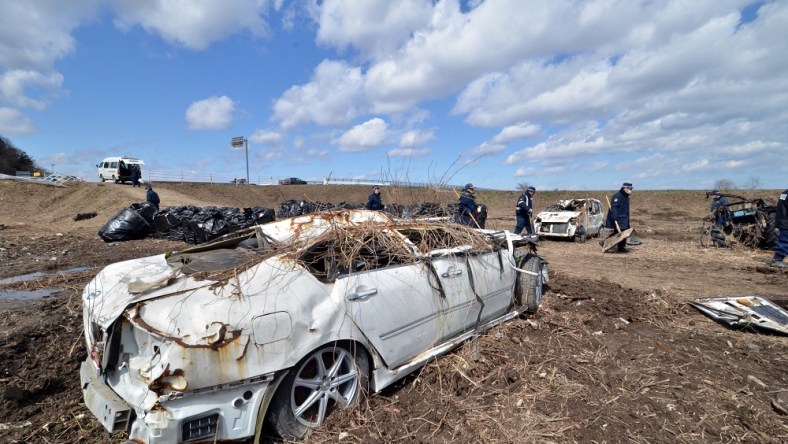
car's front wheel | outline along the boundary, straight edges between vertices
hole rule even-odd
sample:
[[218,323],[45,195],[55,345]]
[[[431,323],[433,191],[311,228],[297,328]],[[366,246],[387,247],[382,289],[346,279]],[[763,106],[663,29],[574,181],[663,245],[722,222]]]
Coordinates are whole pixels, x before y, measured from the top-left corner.
[[290,370],[275,394],[267,414],[267,421],[275,433],[284,439],[293,440],[303,439],[311,429],[318,428],[335,407],[347,408],[358,404],[368,390],[369,380],[369,359],[364,350],[348,344],[333,344],[317,350],[306,357]]

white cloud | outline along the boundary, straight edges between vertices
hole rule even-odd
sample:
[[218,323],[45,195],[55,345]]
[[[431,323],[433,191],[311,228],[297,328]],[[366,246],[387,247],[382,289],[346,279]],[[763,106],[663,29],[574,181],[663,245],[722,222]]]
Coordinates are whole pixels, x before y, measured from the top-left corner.
[[504,128],[495,136],[491,139],[491,143],[505,145],[517,140],[532,138],[540,133],[540,126],[529,122],[521,122],[514,125],[508,126]]
[[5,135],[21,135],[34,133],[36,130],[35,124],[26,116],[17,110],[9,108],[0,107],[0,134]]
[[40,99],[36,99],[28,97],[26,91],[31,88],[40,88],[46,93],[55,94],[59,91],[63,81],[63,77],[60,73],[52,72],[48,74],[44,74],[38,71],[28,70],[8,70],[0,76],[0,100],[16,106],[30,108],[41,111],[47,108],[49,104],[46,98]]
[[239,32],[248,32],[258,37],[268,34],[268,26],[261,16],[266,12],[268,0],[230,0],[218,2],[213,0],[110,0],[117,15],[114,21],[119,30],[126,32],[138,25],[150,33],[159,35],[162,39],[173,44],[181,45],[193,50],[202,50],[214,42]]
[[483,142],[483,143],[475,147],[470,150],[470,154],[477,156],[483,156],[495,154],[499,153],[505,150],[506,146],[502,144],[498,144],[489,142]]
[[[254,153],[254,158],[265,163],[271,162],[279,160],[283,157],[283,150],[278,148],[273,148],[267,147],[263,149],[256,149]],[[262,167],[265,169],[265,166]]]
[[416,157],[425,156],[433,152],[428,148],[398,148],[387,151],[387,155],[390,157]]
[[709,159],[700,159],[696,161],[682,166],[681,170],[686,173],[695,172],[701,170],[705,170],[709,168],[710,164]]
[[434,131],[425,131],[411,130],[404,133],[400,139],[399,145],[404,148],[410,147],[411,148],[419,147],[423,145],[434,138]]
[[55,62],[72,53],[75,48],[75,39],[70,35],[72,31],[85,21],[90,20],[95,14],[103,0],[74,0],[68,2],[68,7],[64,7],[60,1],[42,1],[24,2],[6,1],[0,2],[0,66],[23,70],[49,71]]
[[360,69],[352,67],[341,61],[324,60],[315,68],[311,81],[304,85],[293,86],[274,102],[274,119],[280,121],[283,128],[288,129],[304,124],[311,123],[327,126],[337,126],[349,123],[363,111],[362,100],[362,77]]
[[[83,23],[93,18],[103,0],[73,0],[64,8],[60,2],[52,1],[19,2],[9,1],[0,1],[0,103],[39,110],[47,108],[50,98],[58,96],[63,82],[63,75],[54,69],[56,62],[73,53],[76,45],[71,33]],[[26,118],[18,120],[18,115],[11,126],[22,132],[32,132],[33,124]]]
[[343,50],[351,45],[371,58],[383,57],[389,55],[410,39],[412,32],[429,26],[432,0],[401,0],[394,2],[387,0],[365,0],[361,2],[354,0],[329,0],[323,2],[320,8],[319,26],[316,42]]
[[328,156],[328,151],[324,149],[309,149],[307,152],[307,156],[310,158],[324,158]]
[[340,151],[349,152],[358,152],[365,151],[378,146],[384,143],[387,137],[387,130],[388,126],[385,121],[379,118],[374,118],[361,124],[355,126],[331,142],[338,146]]
[[515,175],[517,177],[521,177],[532,176],[537,174],[537,170],[535,168],[531,167],[521,167],[516,170]]
[[190,105],[186,111],[185,116],[188,128],[195,130],[217,130],[229,128],[232,123],[235,104],[229,97],[225,96],[218,97],[215,96],[195,102]]
[[282,135],[278,132],[267,130],[256,130],[249,138],[249,142],[259,144],[269,145],[281,143],[282,139]]

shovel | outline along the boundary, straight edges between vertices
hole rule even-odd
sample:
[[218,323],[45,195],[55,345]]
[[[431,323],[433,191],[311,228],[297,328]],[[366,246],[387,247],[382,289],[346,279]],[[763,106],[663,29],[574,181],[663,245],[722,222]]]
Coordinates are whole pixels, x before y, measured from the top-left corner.
[[[618,222],[614,218],[614,222],[616,230],[615,234],[605,239],[602,243],[602,252],[605,252],[611,249],[619,243],[624,240],[631,236],[634,230],[633,228],[629,228],[621,232]],[[608,196],[605,196],[608,206],[610,212],[611,206]]]

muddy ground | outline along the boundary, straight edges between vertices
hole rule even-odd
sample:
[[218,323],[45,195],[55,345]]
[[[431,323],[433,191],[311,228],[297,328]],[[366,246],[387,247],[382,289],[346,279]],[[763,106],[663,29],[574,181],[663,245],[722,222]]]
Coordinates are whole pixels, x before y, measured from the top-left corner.
[[[649,442],[788,442],[788,338],[761,332],[731,330],[708,319],[686,303],[694,297],[760,295],[788,307],[788,275],[764,264],[772,253],[741,248],[705,250],[700,246],[698,230],[709,203],[699,191],[635,191],[632,197],[633,224],[644,243],[625,254],[603,254],[595,240],[584,243],[542,241],[539,252],[549,261],[552,280],[539,313],[491,330],[379,394],[369,397],[360,409],[335,413],[307,442]],[[107,437],[82,402],[77,368],[86,355],[82,333],[80,290],[100,267],[117,261],[184,248],[186,244],[154,239],[106,244],[97,235],[97,230],[120,209],[144,198],[144,190],[113,184],[82,184],[62,188],[0,180],[0,279],[36,272],[47,273],[42,278],[0,283],[0,442],[120,443],[124,436]],[[164,205],[268,206],[274,208],[285,199],[364,203],[369,190],[363,187],[292,186],[265,187],[224,185],[156,184]],[[480,191],[478,200],[490,206],[489,228],[513,229],[511,209],[517,193]],[[383,190],[384,203],[454,202],[454,192],[411,189]],[[603,197],[603,192],[552,192],[536,194],[536,211],[563,197]],[[94,219],[73,221],[73,215],[86,212],[99,213]],[[778,192],[750,192],[754,198],[776,196]],[[44,289],[50,296],[32,297],[27,291]]]

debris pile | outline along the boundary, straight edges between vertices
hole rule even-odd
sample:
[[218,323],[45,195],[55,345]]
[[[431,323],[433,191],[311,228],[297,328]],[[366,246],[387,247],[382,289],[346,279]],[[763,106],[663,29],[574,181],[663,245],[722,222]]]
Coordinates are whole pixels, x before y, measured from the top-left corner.
[[719,247],[727,247],[738,244],[751,248],[758,248],[769,249],[773,247],[780,233],[776,228],[776,206],[764,199],[750,199],[737,195],[719,194],[729,200],[718,207],[704,220],[708,225],[703,231],[702,244],[706,246],[713,245]]
[[[424,202],[408,206],[393,203],[385,205],[383,212],[396,218],[404,219],[446,218],[447,221],[456,222],[457,204],[453,203],[444,207],[434,202]],[[333,210],[348,209],[360,209],[365,207],[359,204],[352,204],[344,202],[336,204],[309,201],[288,200],[280,203],[277,217],[282,218]],[[479,216],[477,221],[480,227],[484,228],[487,217],[487,206],[481,203],[478,207]]]

